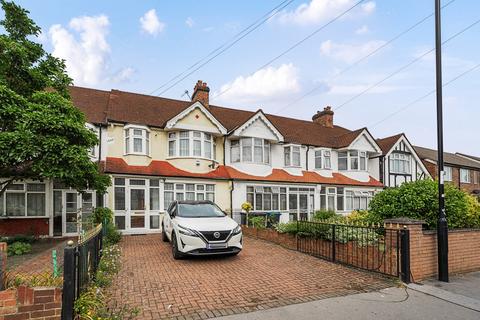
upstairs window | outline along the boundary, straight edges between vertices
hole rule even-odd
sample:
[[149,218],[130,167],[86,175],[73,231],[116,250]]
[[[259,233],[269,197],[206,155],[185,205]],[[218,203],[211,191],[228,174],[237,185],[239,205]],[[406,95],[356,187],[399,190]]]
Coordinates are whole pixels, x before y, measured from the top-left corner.
[[[89,155],[92,159],[96,159],[98,156],[98,150],[99,146],[98,145],[94,145],[96,146],[90,148],[88,151]],[[85,125],[87,129],[88,129],[97,136],[97,140],[99,137],[99,130],[93,125],[89,123],[86,123]]]
[[243,138],[238,140],[232,140],[230,154],[232,163],[239,162],[250,162],[262,164],[270,164],[270,143],[268,140],[257,138]]
[[169,157],[174,157],[178,156],[183,157],[198,157],[210,159],[215,159],[215,140],[211,134],[198,131],[182,131],[178,132],[170,132],[168,135],[169,142],[168,143],[168,153]]
[[471,182],[470,175],[470,170],[466,169],[460,169],[460,182],[463,183],[469,183]]
[[284,163],[286,167],[291,166],[300,167],[300,146],[286,146],[288,147],[284,147]]
[[331,151],[327,150],[316,150],[315,153],[315,169],[331,169]]
[[125,154],[134,154],[149,155],[150,141],[150,134],[149,130],[143,127],[129,126],[125,126]]
[[367,171],[367,153],[364,151],[351,150],[352,151],[344,151],[338,153],[338,166],[339,170],[363,171]]
[[389,166],[390,164],[390,171],[394,173],[407,174],[411,174],[411,156],[407,154],[395,153],[393,153],[390,157]]
[[452,167],[445,166],[444,169],[444,180],[447,181],[452,181]]

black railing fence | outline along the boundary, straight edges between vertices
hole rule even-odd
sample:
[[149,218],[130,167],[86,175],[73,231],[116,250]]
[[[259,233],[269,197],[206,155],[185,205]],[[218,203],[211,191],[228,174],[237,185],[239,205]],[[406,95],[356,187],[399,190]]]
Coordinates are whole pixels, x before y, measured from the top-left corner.
[[401,271],[400,260],[401,236],[401,230],[378,225],[371,225],[367,226],[321,222],[297,221],[297,250],[304,253],[367,270],[394,276],[399,276]]
[[74,302],[87,287],[93,279],[95,275],[100,261],[103,244],[103,236],[105,232],[103,225],[99,224],[98,226],[92,229],[87,233],[83,235],[81,239],[75,247],[72,240],[65,249],[64,254],[64,277],[62,303],[62,320],[73,319],[73,310]]

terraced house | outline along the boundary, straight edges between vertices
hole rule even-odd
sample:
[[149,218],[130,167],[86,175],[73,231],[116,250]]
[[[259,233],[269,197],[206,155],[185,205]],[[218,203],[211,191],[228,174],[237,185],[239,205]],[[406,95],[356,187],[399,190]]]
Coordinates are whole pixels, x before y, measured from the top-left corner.
[[[92,191],[81,194],[54,182],[25,182],[12,184],[1,201],[2,229],[10,234],[25,233],[54,236],[75,235],[78,208],[87,214],[96,206],[107,206],[115,211],[115,224],[126,234],[160,232],[160,217],[173,199],[203,200],[210,199],[238,220],[243,202],[251,202],[256,212],[278,212],[282,221],[310,218],[316,209],[331,209],[344,214],[356,209],[366,209],[372,196],[385,186],[380,180],[384,180],[380,165],[383,152],[379,144],[365,127],[352,131],[334,124],[334,114],[330,107],[314,114],[311,121],[307,121],[266,114],[261,110],[254,112],[209,105],[209,87],[200,80],[195,86],[191,101],[181,101],[114,90],[105,91],[76,87],[70,89],[74,104],[85,113],[88,121],[87,126],[98,135],[100,144],[91,151],[92,161],[99,161],[102,169],[112,176],[113,184],[106,194],[101,196]],[[415,157],[408,157],[408,168],[415,168],[414,176],[427,175],[426,169],[416,164]]]

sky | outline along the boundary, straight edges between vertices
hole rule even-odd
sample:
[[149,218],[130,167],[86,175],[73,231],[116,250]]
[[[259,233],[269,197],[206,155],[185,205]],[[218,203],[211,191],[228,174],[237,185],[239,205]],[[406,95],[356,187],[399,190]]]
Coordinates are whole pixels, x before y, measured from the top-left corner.
[[[186,100],[185,89],[191,94],[198,79],[209,83],[211,104],[256,111],[261,108],[264,112],[308,120],[318,111],[328,105],[333,107],[335,124],[351,129],[367,127],[377,139],[404,132],[413,144],[436,148],[435,62],[434,49],[434,19],[430,17],[391,43],[391,39],[434,12],[434,0],[365,0],[345,15],[322,28],[327,23],[359,0],[286,0],[285,7],[242,39],[171,88],[165,83],[209,55],[212,51],[230,41],[244,29],[285,1],[279,0],[247,1],[113,1],[61,0],[25,1],[15,1],[30,11],[32,17],[43,30],[38,39],[48,52],[66,60],[67,70],[76,85],[109,90],[116,89]],[[480,22],[443,44],[443,84],[444,116],[444,143],[446,151],[480,155],[480,113],[479,100],[480,68],[475,68],[480,62]],[[480,1],[470,0],[443,0],[442,4],[450,3],[442,11],[442,38],[446,40],[480,19]],[[317,30],[315,34],[277,59],[279,55]],[[376,53],[363,58],[382,46]]]

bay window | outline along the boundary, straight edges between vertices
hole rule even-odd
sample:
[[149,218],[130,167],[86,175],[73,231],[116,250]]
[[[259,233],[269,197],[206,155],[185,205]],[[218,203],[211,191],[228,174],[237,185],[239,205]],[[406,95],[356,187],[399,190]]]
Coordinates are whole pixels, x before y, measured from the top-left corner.
[[213,149],[215,146],[215,139],[211,134],[198,131],[181,131],[179,132],[170,132],[168,135],[168,153],[169,157],[174,157],[178,156],[183,157],[202,157],[208,159],[215,159],[215,152]]
[[243,138],[238,140],[231,140],[231,150],[230,148],[231,161],[232,163],[239,162],[250,162],[264,164],[270,164],[270,143],[268,140],[257,138]]
[[315,150],[315,169],[331,169],[331,152],[328,150]]
[[394,173],[406,174],[410,174],[411,172],[411,156],[407,154],[397,153],[392,153],[389,161],[390,171]]
[[346,210],[350,211],[357,210],[367,210],[370,202],[373,197],[373,192],[371,191],[357,191],[347,190],[345,193]]
[[344,187],[323,187],[320,192],[320,207],[322,210],[343,211],[344,209]]
[[255,211],[287,210],[287,190],[285,187],[271,186],[263,187],[265,186],[247,186],[247,195],[246,199],[253,207]]
[[134,154],[149,155],[150,143],[150,133],[148,129],[144,127],[127,125],[124,130],[125,134],[125,154]]
[[46,188],[44,183],[12,183],[7,188],[4,194],[0,199],[0,216],[15,217],[41,217],[46,216]]
[[353,150],[349,150],[351,151],[346,151],[338,152],[338,169],[340,170],[367,171],[367,152],[363,151]]
[[294,166],[299,167],[300,165],[300,146],[287,146],[285,147],[284,148],[284,163],[286,167],[290,166]]
[[470,170],[466,169],[460,169],[460,182],[463,183],[470,183],[471,181],[470,174]]
[[164,196],[165,208],[168,208],[174,200],[180,201],[185,200],[195,200],[199,201],[206,200],[215,201],[215,185],[211,184],[204,184],[182,183],[164,183]]

